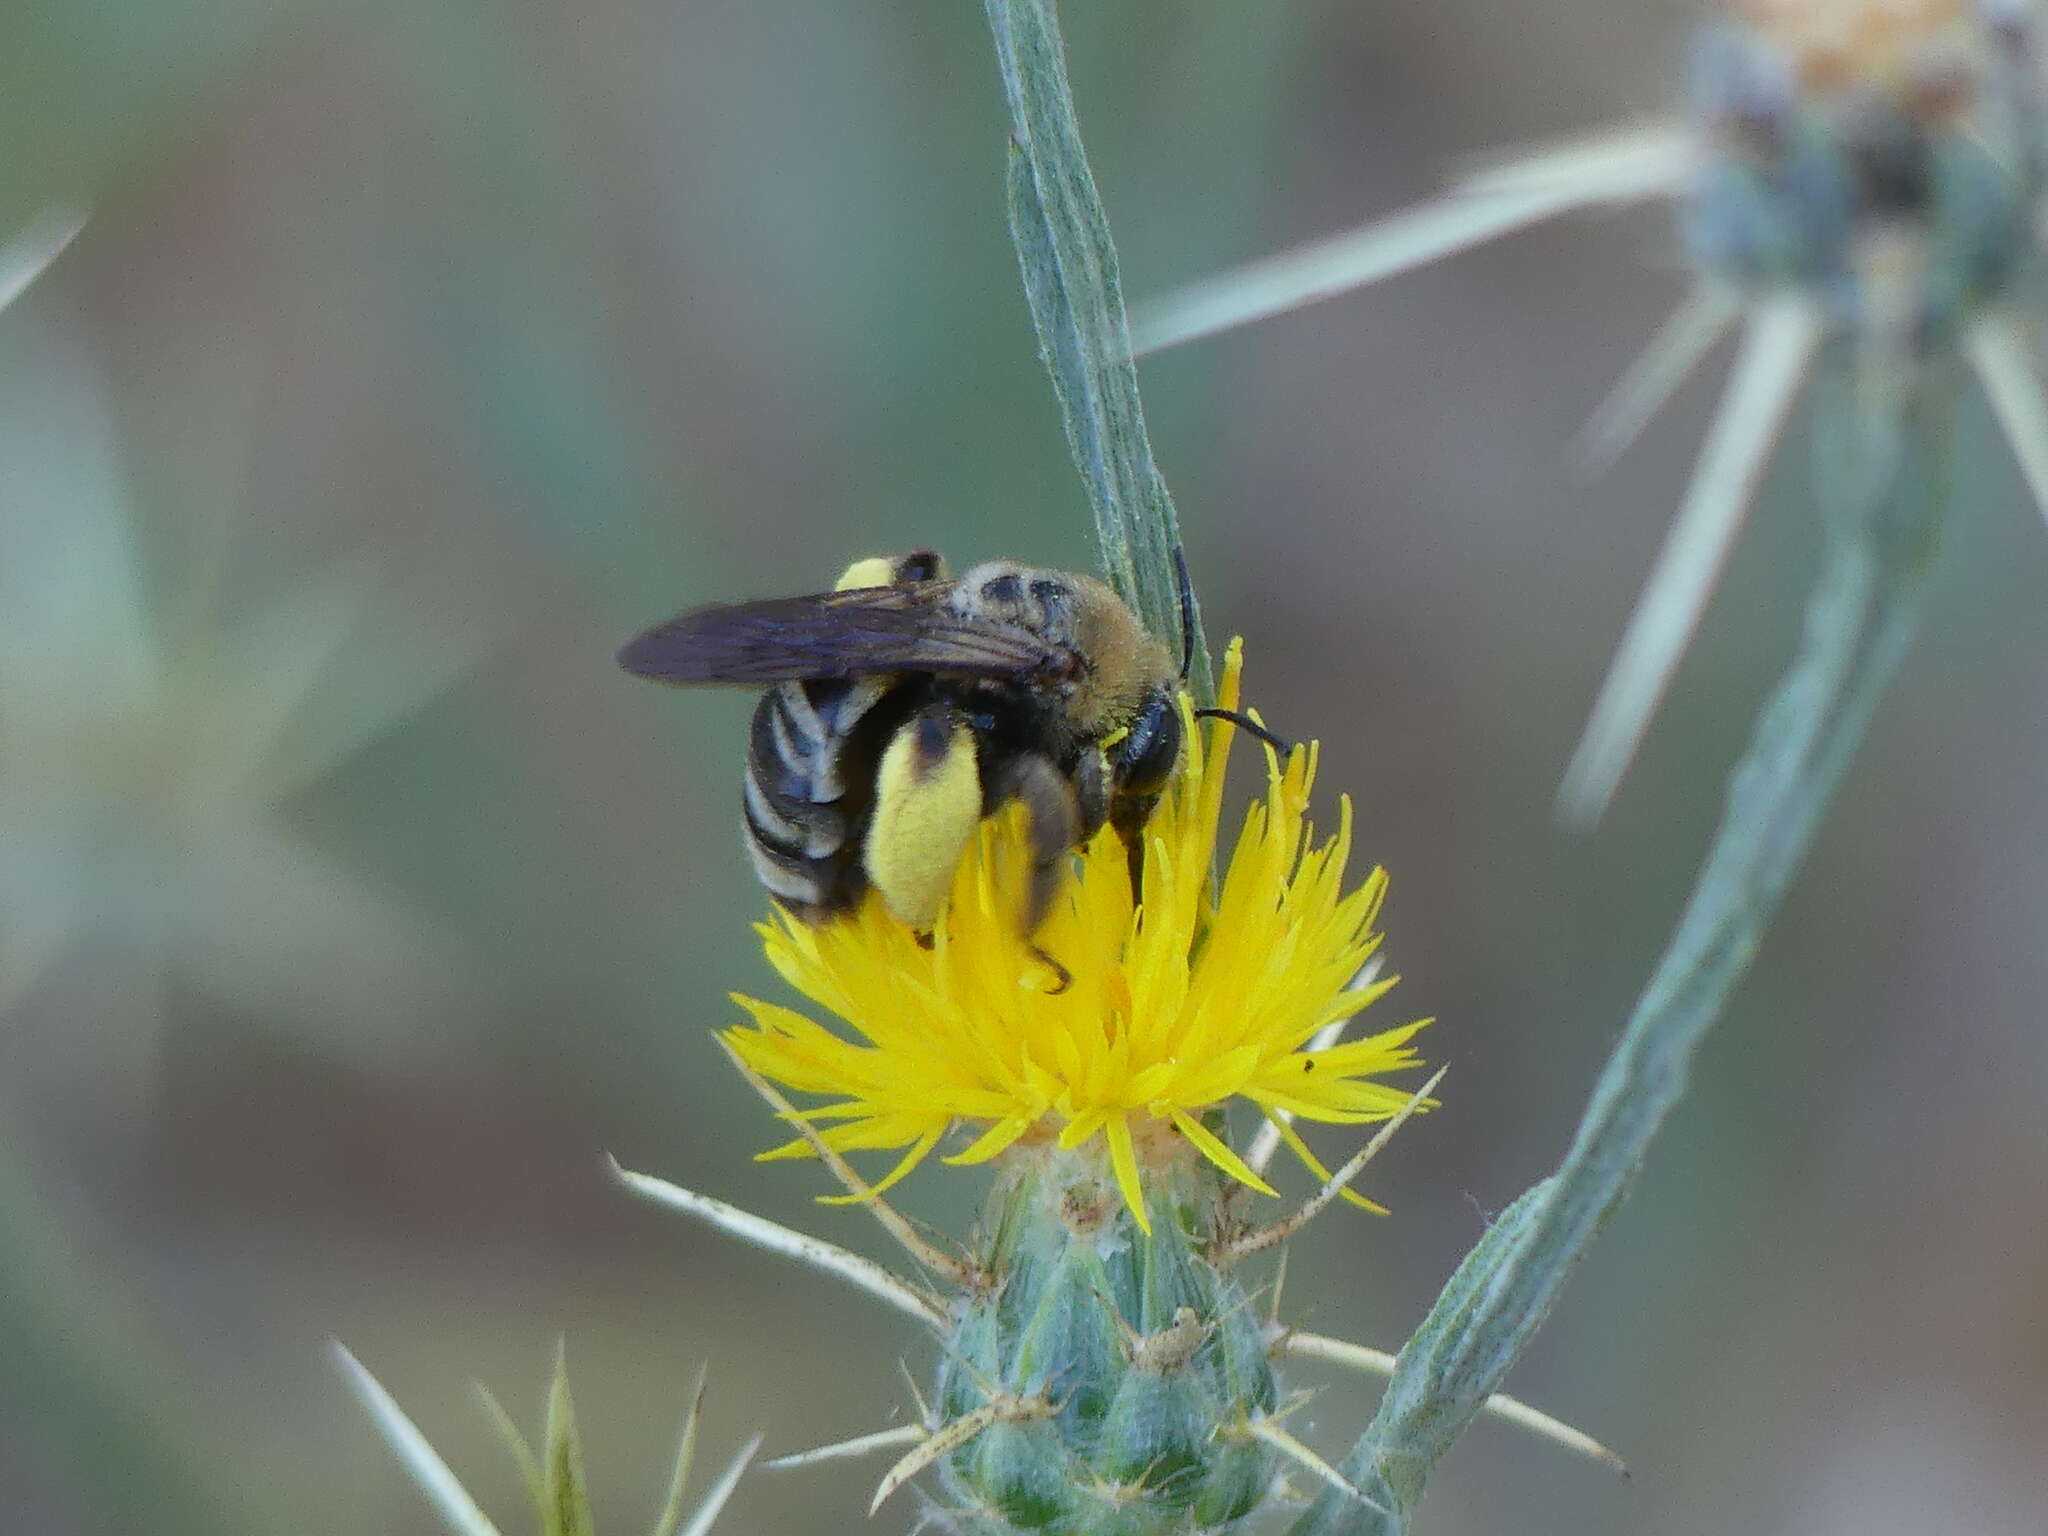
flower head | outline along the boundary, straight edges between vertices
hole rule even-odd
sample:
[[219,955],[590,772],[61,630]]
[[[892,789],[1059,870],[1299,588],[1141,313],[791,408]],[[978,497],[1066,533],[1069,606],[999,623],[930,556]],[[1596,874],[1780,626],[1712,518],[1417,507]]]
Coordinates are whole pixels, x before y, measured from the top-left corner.
[[[1387,882],[1381,869],[1346,890],[1352,808],[1342,800],[1336,834],[1318,842],[1307,819],[1317,748],[1267,755],[1267,791],[1250,809],[1216,879],[1225,761],[1236,727],[1220,718],[1190,733],[1186,763],[1146,827],[1140,890],[1124,846],[1107,828],[1077,853],[1074,875],[1035,937],[1017,931],[1028,858],[1021,816],[1013,811],[987,821],[960,869],[929,946],[872,898],[847,918],[812,926],[782,914],[759,928],[769,960],[792,987],[847,1026],[841,1034],[792,1009],[737,995],[753,1021],[722,1036],[749,1070],[793,1090],[831,1096],[804,1113],[834,1150],[906,1149],[878,1190],[905,1176],[958,1124],[980,1132],[950,1163],[981,1163],[1020,1143],[1054,1141],[1063,1151],[1100,1143],[1134,1217],[1145,1223],[1141,1169],[1188,1161],[1190,1148],[1235,1180],[1272,1193],[1206,1120],[1238,1097],[1259,1106],[1315,1168],[1285,1117],[1356,1124],[1393,1118],[1410,1095],[1373,1079],[1419,1064],[1407,1044],[1422,1022],[1349,1042],[1319,1044],[1318,1034],[1360,1012],[1394,983],[1352,984],[1380,942],[1373,928]],[[1236,707],[1242,652],[1231,647],[1219,702]],[[1071,974],[1056,987],[1034,945]],[[803,1156],[809,1144],[798,1139],[765,1156]]]

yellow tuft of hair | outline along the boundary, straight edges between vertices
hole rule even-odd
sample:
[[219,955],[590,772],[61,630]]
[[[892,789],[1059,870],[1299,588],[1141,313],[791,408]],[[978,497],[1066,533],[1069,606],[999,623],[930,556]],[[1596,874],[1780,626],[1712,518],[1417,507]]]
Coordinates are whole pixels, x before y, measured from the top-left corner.
[[887,556],[874,556],[857,560],[848,566],[835,583],[834,591],[843,591],[893,585],[895,578],[895,563]]

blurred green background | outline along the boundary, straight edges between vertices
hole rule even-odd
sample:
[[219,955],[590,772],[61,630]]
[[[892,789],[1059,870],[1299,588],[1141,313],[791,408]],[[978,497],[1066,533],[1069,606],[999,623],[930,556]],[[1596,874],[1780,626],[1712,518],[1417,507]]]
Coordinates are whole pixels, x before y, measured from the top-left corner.
[[[1003,126],[978,8],[964,0],[581,0],[581,4],[99,0],[0,15],[0,233],[60,204],[91,202],[89,228],[0,325],[0,1527],[41,1536],[435,1529],[325,1361],[324,1340],[344,1337],[512,1531],[526,1529],[513,1474],[466,1397],[472,1376],[536,1412],[554,1339],[566,1333],[604,1529],[636,1530],[653,1508],[696,1364],[712,1362],[707,1455],[765,1428],[771,1454],[881,1426],[905,1403],[896,1362],[929,1367],[924,1342],[847,1291],[627,1201],[602,1178],[602,1152],[880,1255],[865,1216],[815,1206],[816,1169],[749,1162],[774,1130],[708,1042],[730,989],[772,986],[746,927],[760,909],[734,834],[743,696],[665,694],[614,672],[616,642],[689,602],[822,585],[853,554],[915,546],[1086,565],[1086,518],[1033,353],[999,209]],[[1548,818],[1555,780],[1677,494],[1711,394],[1695,385],[1615,474],[1581,484],[1565,442],[1683,283],[1666,219],[1654,213],[1564,225],[1145,367],[1152,422],[1215,633],[1249,636],[1256,702],[1287,733],[1325,739],[1325,789],[1359,797],[1362,849],[1391,868],[1390,951],[1407,978],[1383,1019],[1438,1014],[1427,1053],[1453,1064],[1444,1112],[1407,1131],[1372,1179],[1393,1217],[1330,1216],[1299,1246],[1288,1294],[1316,1330],[1396,1345],[1485,1219],[1551,1164],[1687,883],[1751,712],[1791,644],[1814,545],[1793,444],[1640,767],[1596,836],[1567,837]],[[2039,896],[2048,868],[2048,543],[1980,412],[1963,425],[1966,486],[1926,637],[1652,1167],[1510,1384],[1623,1452],[1632,1485],[1486,1424],[1445,1465],[1426,1513],[1431,1531],[2039,1532],[2048,1506],[2048,967]],[[1477,152],[1666,106],[1681,75],[1686,4],[1095,0],[1067,16],[1077,94],[1134,296],[1398,205]],[[878,1465],[751,1477],[719,1529],[736,1534],[855,1528]],[[1370,1385],[1337,1380],[1296,1428],[1334,1452],[1370,1411]],[[920,1215],[963,1227],[979,1185],[933,1167],[906,1194]]]

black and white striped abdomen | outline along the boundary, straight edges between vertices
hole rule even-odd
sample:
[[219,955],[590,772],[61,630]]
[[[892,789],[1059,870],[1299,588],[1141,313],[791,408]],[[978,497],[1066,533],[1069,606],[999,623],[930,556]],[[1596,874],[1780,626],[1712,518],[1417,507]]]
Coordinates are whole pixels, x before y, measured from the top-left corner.
[[872,807],[875,766],[888,736],[912,708],[909,693],[893,678],[787,681],[765,692],[753,715],[743,790],[746,846],[764,887],[805,917],[850,909],[867,889],[860,848]]

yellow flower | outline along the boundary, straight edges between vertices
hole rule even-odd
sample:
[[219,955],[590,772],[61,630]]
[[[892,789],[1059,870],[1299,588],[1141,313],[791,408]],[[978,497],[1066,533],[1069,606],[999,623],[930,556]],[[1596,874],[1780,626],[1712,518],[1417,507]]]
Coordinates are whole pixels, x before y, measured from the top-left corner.
[[[1305,816],[1318,758],[1314,743],[1282,762],[1268,750],[1266,794],[1251,806],[1219,883],[1213,880],[1226,757],[1236,727],[1216,719],[1197,732],[1191,718],[1185,765],[1146,827],[1142,903],[1134,898],[1125,848],[1108,828],[1088,843],[1036,942],[1072,974],[1059,991],[1016,923],[1029,861],[1017,811],[987,821],[960,869],[929,947],[872,897],[853,915],[812,926],[782,914],[758,927],[768,959],[790,985],[852,1030],[850,1039],[793,1010],[735,994],[753,1020],[722,1035],[747,1068],[789,1089],[832,1097],[804,1113],[834,1150],[908,1149],[877,1191],[905,1176],[959,1123],[980,1129],[974,1142],[946,1161],[972,1165],[1028,1140],[1074,1150],[1101,1136],[1119,1188],[1140,1226],[1147,1225],[1139,1170],[1198,1152],[1234,1180],[1273,1193],[1203,1118],[1238,1097],[1258,1105],[1312,1170],[1327,1176],[1284,1117],[1362,1124],[1394,1117],[1410,1095],[1372,1078],[1420,1064],[1406,1043],[1428,1020],[1352,1041],[1310,1048],[1317,1033],[1358,1013],[1394,984],[1351,985],[1381,940],[1373,928],[1387,882],[1379,868],[1347,892],[1343,884],[1352,835],[1351,803],[1341,800],[1338,831],[1319,845]],[[1231,646],[1218,702],[1237,705],[1242,647]],[[803,1156],[811,1149],[798,1139],[763,1156]]]

